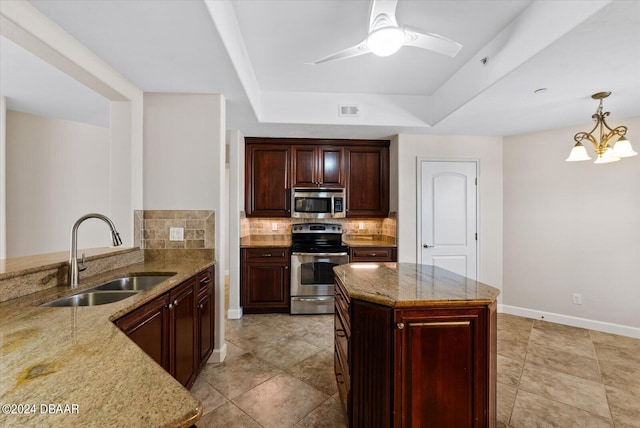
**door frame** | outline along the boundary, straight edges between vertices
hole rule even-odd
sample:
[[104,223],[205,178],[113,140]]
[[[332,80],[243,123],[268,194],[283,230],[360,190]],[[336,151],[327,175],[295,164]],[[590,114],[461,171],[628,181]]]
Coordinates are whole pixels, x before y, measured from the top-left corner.
[[480,281],[480,263],[481,259],[480,248],[480,240],[482,237],[479,232],[480,228],[480,195],[479,188],[481,184],[480,175],[480,158],[445,158],[423,157],[416,157],[416,187],[417,191],[416,198],[416,229],[417,233],[416,240],[416,259],[418,264],[422,264],[422,226],[421,222],[422,214],[422,162],[426,161],[437,162],[450,162],[454,163],[465,162],[473,162],[476,166],[476,175],[477,183],[475,187],[476,197],[476,230],[478,234],[476,241],[476,280]]

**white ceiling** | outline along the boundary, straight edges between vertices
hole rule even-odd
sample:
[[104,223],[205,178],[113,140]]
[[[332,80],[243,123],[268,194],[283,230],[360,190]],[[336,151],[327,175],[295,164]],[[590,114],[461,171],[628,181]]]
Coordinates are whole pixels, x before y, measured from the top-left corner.
[[[200,0],[92,1],[60,0],[54,1],[30,0],[31,4],[79,40],[145,92],[223,93],[227,100],[227,127],[254,136],[302,136],[348,138],[379,138],[399,133],[507,135],[588,123],[598,104],[589,98],[592,93],[606,90],[614,92],[605,102],[605,109],[612,111],[612,121],[640,115],[640,1],[507,1],[465,0],[431,1],[400,0],[397,9],[398,24],[448,37],[464,45],[456,59],[406,46],[394,55],[383,58],[371,54],[315,66],[304,64],[355,44],[367,36],[369,1],[323,0],[287,1],[263,0],[241,1]],[[21,76],[36,78],[30,73],[13,73],[9,82],[5,61],[7,43],[2,42],[2,93],[7,95],[10,108],[27,110],[34,100],[27,101],[15,88]],[[354,119],[337,116],[340,104],[357,104],[361,114]],[[49,77],[39,77],[38,91],[43,99],[51,98],[65,104],[59,94],[47,94]],[[98,96],[85,96],[85,111],[103,110],[105,101]],[[549,88],[544,94],[533,94],[534,89]],[[630,130],[631,140],[637,140],[638,131]],[[70,88],[63,91],[71,95],[77,91]],[[488,57],[486,66],[479,60]]]

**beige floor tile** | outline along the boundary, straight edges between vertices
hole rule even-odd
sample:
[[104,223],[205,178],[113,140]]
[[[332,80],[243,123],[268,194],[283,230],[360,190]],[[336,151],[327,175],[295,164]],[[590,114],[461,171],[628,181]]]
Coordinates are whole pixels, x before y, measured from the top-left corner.
[[324,393],[328,395],[333,395],[337,393],[337,388],[334,369],[334,355],[333,351],[323,350],[319,352],[286,370],[292,375],[298,379],[303,381]]
[[295,425],[295,428],[347,428],[346,421],[339,398],[337,396],[333,396],[326,401],[305,417]]
[[595,358],[595,353],[589,330],[543,321],[536,320],[529,339],[529,346],[541,346],[560,351],[566,352],[591,358]]
[[282,369],[287,369],[309,357],[319,352],[321,348],[304,341],[298,339],[293,335],[287,335],[276,339],[269,343],[255,349],[254,354],[260,358]]
[[617,354],[614,358],[611,353],[598,351],[600,366],[600,370],[602,374],[602,378],[605,385],[628,391],[640,396],[640,364],[636,363],[630,359],[626,361]]
[[561,351],[554,348],[550,348],[538,342],[532,341],[527,351],[526,363],[533,364],[542,367],[596,382],[602,381],[597,359],[584,356],[573,353]]
[[200,376],[196,381],[190,390],[191,394],[199,400],[203,406],[203,414],[206,414],[212,411],[228,402],[228,399],[221,394],[207,383],[204,377]]
[[498,333],[497,354],[511,359],[523,363],[525,359],[526,355],[527,347],[527,342],[509,340],[502,338]]
[[232,331],[226,335],[226,340],[241,348],[252,352],[281,338],[291,333],[284,327],[276,327],[261,323],[255,323],[237,330]]
[[199,428],[261,428],[261,426],[231,402],[228,403],[209,413],[202,417],[195,425]]
[[561,403],[524,391],[519,390],[516,399],[510,422],[510,426],[516,428],[539,428],[546,427],[569,428],[598,428],[613,427],[610,419]]
[[274,366],[250,353],[245,353],[238,358],[215,365],[208,363],[202,371],[200,376],[218,391],[228,398],[231,399],[252,388],[281,373],[281,370]]
[[497,332],[499,338],[507,339],[511,341],[528,342],[529,337],[533,324],[534,320],[506,314],[498,314]]
[[519,383],[523,368],[523,362],[521,361],[514,360],[510,358],[499,355],[497,357],[497,380],[498,382],[510,385],[517,387]]
[[280,374],[237,397],[233,401],[237,406],[260,424],[266,428],[284,428],[293,426],[330,397],[288,374]]
[[601,383],[591,381],[532,364],[525,363],[518,391],[525,391],[581,409],[609,418],[610,413],[604,387]]
[[514,386],[497,382],[497,423],[498,427],[508,427],[517,392],[517,388]]
[[617,428],[636,428],[640,427],[640,394],[636,394],[626,390],[623,390],[611,387],[607,387],[606,389],[614,423]]
[[628,337],[607,333],[595,331],[590,331],[593,342],[596,347],[601,346],[615,348],[623,350],[627,350],[635,352],[636,354],[640,354],[640,339]]

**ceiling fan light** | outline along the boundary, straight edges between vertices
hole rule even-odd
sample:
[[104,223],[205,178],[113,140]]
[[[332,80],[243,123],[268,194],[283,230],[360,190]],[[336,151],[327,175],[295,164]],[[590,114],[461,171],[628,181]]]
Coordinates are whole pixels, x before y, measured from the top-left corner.
[[615,155],[610,147],[609,147],[605,149],[604,153],[598,155],[597,160],[596,158],[595,164],[601,164],[615,162],[620,160],[620,158]]
[[372,53],[379,56],[388,56],[393,54],[398,51],[405,41],[405,33],[400,27],[385,27],[371,32],[367,39],[367,46]]
[[588,154],[585,147],[582,143],[578,142],[574,146],[571,151],[569,157],[565,161],[569,162],[590,160],[592,158]]
[[618,139],[613,148],[613,154],[620,158],[630,157],[638,155],[638,153],[634,151],[629,140],[628,140],[623,136]]

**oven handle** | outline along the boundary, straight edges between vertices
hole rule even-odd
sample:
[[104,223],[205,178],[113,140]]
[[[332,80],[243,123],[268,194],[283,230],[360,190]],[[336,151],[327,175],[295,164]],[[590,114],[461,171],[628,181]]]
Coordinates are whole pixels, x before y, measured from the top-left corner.
[[334,256],[347,256],[348,254],[347,252],[335,253],[318,253],[298,252],[294,252],[293,251],[292,256],[317,256],[321,257]]
[[294,299],[297,301],[306,302],[327,302],[333,300],[333,297],[329,297],[331,298],[320,299],[322,298],[298,298]]

